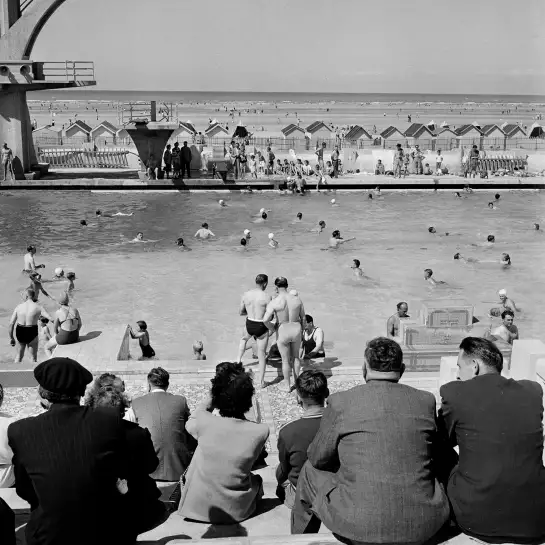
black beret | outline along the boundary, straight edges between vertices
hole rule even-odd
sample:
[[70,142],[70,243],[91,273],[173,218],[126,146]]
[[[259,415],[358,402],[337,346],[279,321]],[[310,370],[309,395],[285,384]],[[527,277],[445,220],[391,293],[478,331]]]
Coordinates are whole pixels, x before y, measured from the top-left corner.
[[39,364],[34,370],[34,375],[39,385],[46,390],[54,393],[61,394],[79,396],[84,395],[86,386],[93,380],[93,376],[89,371],[76,361],[69,358],[54,357]]

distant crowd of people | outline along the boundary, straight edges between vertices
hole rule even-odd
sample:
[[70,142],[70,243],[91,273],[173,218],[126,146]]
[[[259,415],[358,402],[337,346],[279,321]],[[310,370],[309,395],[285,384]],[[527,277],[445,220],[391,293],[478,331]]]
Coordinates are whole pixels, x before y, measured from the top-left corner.
[[[537,383],[527,380],[516,381],[502,377],[503,355],[490,340],[468,336],[459,344],[458,380],[440,386],[441,407],[437,412],[434,394],[399,383],[405,371],[401,346],[391,338],[379,337],[368,342],[364,352],[363,385],[330,395],[326,376],[319,369],[306,369],[295,377],[294,392],[303,414],[278,430],[277,495],[291,511],[291,534],[317,533],[323,523],[342,543],[437,543],[461,532],[487,543],[537,543],[545,539],[545,469],[543,463],[543,391]],[[108,372],[96,378],[76,361],[55,357],[39,364],[34,371],[41,403],[46,412],[20,421],[0,412],[0,487],[12,487],[32,508],[25,534],[29,545],[62,544],[107,545],[135,543],[137,536],[162,524],[174,512],[187,519],[212,524],[236,524],[259,512],[264,494],[263,480],[255,471],[266,464],[269,426],[255,421],[252,411],[253,377],[239,362],[218,363],[208,396],[191,413],[186,397],[168,393],[170,374],[159,366],[148,373],[148,394],[130,400],[122,379]],[[15,544],[15,518],[9,506],[0,499],[0,540],[3,545]],[[96,521],[114,519],[107,532]],[[402,302],[399,318],[409,310]],[[0,406],[4,395],[0,386]]]

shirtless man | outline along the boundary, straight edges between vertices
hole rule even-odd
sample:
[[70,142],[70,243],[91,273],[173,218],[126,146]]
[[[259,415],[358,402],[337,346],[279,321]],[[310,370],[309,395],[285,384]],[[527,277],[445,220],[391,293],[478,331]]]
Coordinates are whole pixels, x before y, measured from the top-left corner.
[[399,302],[397,305],[397,312],[388,319],[387,324],[387,334],[388,338],[394,338],[399,336],[400,318],[409,318],[408,311],[408,304],[405,302]]
[[38,301],[40,291],[47,297],[52,298],[45,290],[41,282],[41,275],[35,271],[29,274],[30,284],[29,288],[35,293],[35,300]]
[[25,349],[28,345],[34,363],[37,362],[38,345],[39,337],[38,322],[41,315],[51,321],[51,317],[41,306],[36,303],[37,299],[36,294],[33,289],[29,288],[25,292],[25,301],[16,307],[11,318],[8,329],[10,340],[10,344],[17,347],[15,363],[20,363],[24,357]]
[[425,280],[429,282],[431,285],[435,286],[441,284],[446,284],[446,282],[444,281],[439,280],[439,281],[433,278],[433,270],[428,268],[424,270],[424,276]]
[[354,237],[347,239],[342,239],[341,235],[339,230],[334,230],[336,231],[333,231],[332,235],[329,241],[329,246],[334,249],[338,248],[338,246],[342,244],[356,239]]
[[263,317],[263,322],[269,329],[274,326],[271,321],[276,314],[278,335],[277,344],[282,360],[282,368],[285,387],[288,392],[291,388],[291,378],[292,368],[296,379],[299,374],[301,365],[300,356],[302,337],[302,329],[305,316],[304,306],[300,298],[287,292],[288,282],[286,278],[280,277],[275,280],[277,297],[270,302]]
[[27,253],[24,257],[24,267],[23,272],[29,273],[41,268],[45,268],[45,265],[42,264],[38,265],[35,264],[34,256],[36,253],[36,247],[31,245],[27,246]]
[[209,227],[207,222],[203,223],[200,229],[195,233],[194,238],[197,238],[203,240],[207,240],[211,238],[209,237],[215,237],[215,235],[210,229],[209,231]]
[[4,174],[4,181],[8,180],[7,179],[7,173],[9,172],[12,178],[15,179],[12,162],[13,158],[13,154],[12,150],[8,147],[7,143],[4,143],[0,151]]
[[311,232],[315,232],[318,234],[319,234],[324,230],[326,226],[326,222],[322,220],[318,222],[318,227],[315,228],[311,230]]
[[491,335],[504,341],[512,345],[514,340],[517,340],[519,337],[519,332],[517,326],[513,324],[514,318],[514,312],[510,310],[504,310],[501,315],[502,320],[502,324],[491,332]]
[[261,388],[267,386],[264,379],[266,366],[266,350],[270,334],[274,333],[274,328],[272,325],[268,326],[263,323],[263,318],[268,305],[271,301],[271,297],[265,293],[268,283],[268,276],[265,274],[258,274],[255,279],[256,287],[244,293],[240,304],[239,315],[247,317],[244,331],[240,342],[237,362],[241,363],[246,347],[248,341],[253,337],[256,341],[259,366],[259,384]]
[[364,273],[360,266],[361,265],[360,260],[354,258],[352,267],[350,268],[354,271],[354,275],[358,278],[360,278],[364,277]]

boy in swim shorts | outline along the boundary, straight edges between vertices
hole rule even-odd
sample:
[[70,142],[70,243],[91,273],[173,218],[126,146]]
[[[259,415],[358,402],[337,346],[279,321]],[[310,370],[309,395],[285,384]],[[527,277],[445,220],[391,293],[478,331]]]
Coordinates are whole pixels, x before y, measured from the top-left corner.
[[151,346],[149,340],[149,334],[147,330],[147,323],[144,321],[138,321],[137,323],[139,330],[135,333],[130,325],[128,325],[131,338],[139,340],[139,344],[142,351],[142,358],[152,358],[156,355],[155,352]]

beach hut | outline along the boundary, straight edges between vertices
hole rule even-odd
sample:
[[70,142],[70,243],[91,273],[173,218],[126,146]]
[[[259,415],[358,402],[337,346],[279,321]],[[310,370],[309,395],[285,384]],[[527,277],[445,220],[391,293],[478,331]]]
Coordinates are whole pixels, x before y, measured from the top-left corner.
[[534,123],[531,127],[530,133],[529,134],[529,138],[545,138],[545,132],[542,126],[537,123]]
[[435,134],[428,126],[420,123],[413,123],[403,132],[409,146],[419,145],[421,149],[435,149]]
[[454,130],[448,127],[444,127],[438,131],[436,139],[436,149],[440,149],[445,151],[449,151],[458,147],[459,142],[456,134]]
[[128,132],[125,128],[121,128],[117,130],[116,135],[116,143],[119,145],[134,145],[133,141]]
[[458,146],[471,146],[475,145],[480,146],[481,142],[481,138],[483,134],[479,128],[473,124],[464,124],[455,130],[456,136],[458,140]]
[[292,123],[281,129],[281,132],[284,138],[298,138],[303,140],[305,135],[305,130],[299,126]]
[[237,138],[246,139],[250,134],[246,127],[241,123],[243,122],[239,122],[239,123],[235,130],[233,134],[233,138]]
[[354,147],[360,149],[366,147],[370,147],[373,143],[373,139],[372,135],[359,125],[355,125],[345,134],[344,139],[344,146],[349,147]]
[[333,128],[329,126],[322,121],[316,121],[308,126],[305,130],[305,133],[309,134],[311,139],[313,139],[317,142],[326,142],[328,148],[335,144],[335,137]]
[[101,145],[112,144],[116,144],[116,138],[117,128],[113,124],[106,120],[105,120],[91,130],[91,139],[97,146]]
[[49,125],[46,125],[41,127],[36,128],[32,133],[33,141],[35,146],[54,145],[62,145],[62,129],[63,128]]
[[212,122],[209,126],[205,131],[205,136],[208,138],[206,139],[217,138],[229,139],[229,134],[227,130],[224,126],[217,122]]
[[399,129],[393,126],[389,126],[379,134],[382,140],[384,150],[385,149],[394,149],[399,142],[403,147],[406,147],[406,143],[404,135]]
[[179,126],[173,133],[169,141],[172,146],[174,142],[184,142],[182,141],[194,142],[197,132],[190,120],[183,122],[178,122]]
[[507,138],[511,138],[520,137],[519,134],[526,138],[526,134],[525,132],[520,125],[516,124],[510,124],[504,123],[501,127]]
[[64,142],[67,143],[81,143],[90,141],[91,133],[92,130],[91,127],[82,121],[77,120],[65,130],[65,138],[70,140],[70,142]]
[[490,124],[482,126],[481,130],[483,134],[481,141],[481,147],[483,150],[490,149],[505,149],[506,136],[504,132],[498,125],[494,124]]

